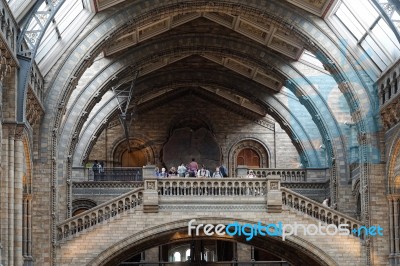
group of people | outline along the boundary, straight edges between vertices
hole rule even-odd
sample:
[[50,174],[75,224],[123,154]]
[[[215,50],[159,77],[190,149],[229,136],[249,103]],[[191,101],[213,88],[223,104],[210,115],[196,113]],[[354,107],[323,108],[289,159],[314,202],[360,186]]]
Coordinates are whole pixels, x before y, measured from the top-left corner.
[[195,158],[192,158],[191,162],[186,165],[183,163],[176,168],[172,166],[168,172],[164,166],[160,171],[158,167],[155,168],[154,175],[159,178],[172,177],[210,177],[217,178],[228,177],[228,172],[225,166],[221,165],[216,167],[214,173],[213,171],[212,176],[210,172],[203,163],[200,168],[199,165],[195,160]]
[[92,164],[92,168],[94,175],[94,180],[96,181],[100,179],[100,180],[104,177],[105,169],[104,162],[102,161],[98,162],[96,159],[93,165]]
[[104,162],[102,161],[98,162],[96,159],[92,167],[92,169],[95,174],[98,173],[104,173]]

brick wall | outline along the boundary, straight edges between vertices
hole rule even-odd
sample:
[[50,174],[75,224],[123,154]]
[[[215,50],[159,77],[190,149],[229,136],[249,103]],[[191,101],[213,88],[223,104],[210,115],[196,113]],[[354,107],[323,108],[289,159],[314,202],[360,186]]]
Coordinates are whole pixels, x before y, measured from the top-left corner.
[[[221,148],[225,161],[232,146],[241,140],[248,139],[254,139],[266,146],[271,155],[270,162],[270,167],[283,168],[295,168],[299,167],[299,157],[298,153],[287,134],[276,123],[276,130],[270,130],[243,116],[204,100],[197,96],[191,95],[187,95],[155,108],[144,113],[140,113],[137,120],[134,121],[130,129],[131,137],[141,139],[145,142],[150,141],[153,150],[155,154],[155,163],[160,165],[161,161],[159,157],[163,145],[168,139],[174,121],[179,122],[179,117],[183,117],[187,115],[188,104],[190,104],[190,115],[193,114],[201,119],[209,122],[217,141]],[[92,150],[89,157],[89,161],[98,160],[106,160],[106,165],[113,165],[110,161],[112,150],[118,141],[124,138],[123,131],[121,125],[117,125],[102,132]],[[273,120],[269,116],[268,120]]]

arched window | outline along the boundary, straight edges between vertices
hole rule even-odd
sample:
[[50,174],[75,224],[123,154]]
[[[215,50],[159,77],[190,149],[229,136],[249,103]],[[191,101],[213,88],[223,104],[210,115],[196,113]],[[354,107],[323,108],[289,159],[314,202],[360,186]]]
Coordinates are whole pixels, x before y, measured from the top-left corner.
[[252,167],[257,168],[261,167],[260,162],[260,157],[258,153],[254,150],[250,148],[245,148],[240,151],[237,157],[237,165],[245,165],[251,168]]
[[388,97],[388,101],[391,97],[391,93],[392,93],[390,82],[389,78],[387,81],[387,85]]
[[181,256],[180,251],[179,253],[178,251],[174,253],[173,257],[173,261],[176,262],[180,262],[181,260]]
[[191,252],[190,248],[186,250],[185,255],[185,261],[189,261],[190,260]]

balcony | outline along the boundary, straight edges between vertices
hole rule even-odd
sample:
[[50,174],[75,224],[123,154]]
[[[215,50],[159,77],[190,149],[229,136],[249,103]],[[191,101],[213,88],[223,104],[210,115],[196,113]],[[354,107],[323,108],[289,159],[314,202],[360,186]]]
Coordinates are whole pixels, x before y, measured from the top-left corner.
[[400,72],[400,61],[399,61],[382,75],[377,82],[378,92],[379,92],[380,110],[381,117],[383,122],[383,126],[386,131],[399,123],[400,119],[400,90],[399,86]]

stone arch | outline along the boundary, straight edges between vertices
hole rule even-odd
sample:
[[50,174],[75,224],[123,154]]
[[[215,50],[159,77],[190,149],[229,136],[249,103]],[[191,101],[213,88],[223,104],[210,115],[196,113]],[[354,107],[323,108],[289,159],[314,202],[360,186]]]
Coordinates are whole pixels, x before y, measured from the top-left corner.
[[235,143],[229,148],[228,157],[228,167],[230,175],[233,176],[235,175],[235,170],[237,166],[237,156],[240,151],[246,148],[249,148],[255,151],[258,155],[260,159],[260,168],[267,168],[271,166],[271,158],[272,158],[270,150],[266,144],[262,141],[258,139],[252,137],[249,137],[239,140]]
[[[129,144],[132,150],[134,151],[138,151],[142,152],[145,159],[146,160],[145,165],[148,164],[153,164],[155,163],[155,159],[154,150],[150,142],[142,139],[134,138],[130,138],[129,140]],[[121,166],[122,164],[122,157],[124,153],[124,152],[128,151],[126,140],[127,139],[123,138],[117,141],[113,146],[111,150],[110,158],[114,167],[117,166]]]
[[[187,232],[188,219],[174,222],[168,223],[147,229],[126,238],[111,246],[99,254],[86,265],[91,266],[97,265],[106,266],[117,265],[121,262],[129,258],[131,254],[142,252],[152,246],[181,241],[189,240],[193,239],[193,235],[189,236]],[[282,258],[295,265],[338,265],[333,258],[329,256],[326,252],[306,240],[296,236],[283,241],[279,238],[266,236],[264,237],[255,237],[250,241],[246,242],[245,237],[207,236],[199,236],[198,239],[213,239],[229,241],[235,241],[251,245],[264,250],[272,254]],[[226,224],[235,221],[226,217],[212,220],[212,224]],[[195,220],[199,223],[209,223],[211,218],[199,218]],[[239,221],[243,224],[250,221]]]
[[81,199],[76,199],[72,201],[72,216],[79,214],[79,212],[88,210],[98,205],[97,204],[95,201],[94,201],[90,199],[80,198]]

